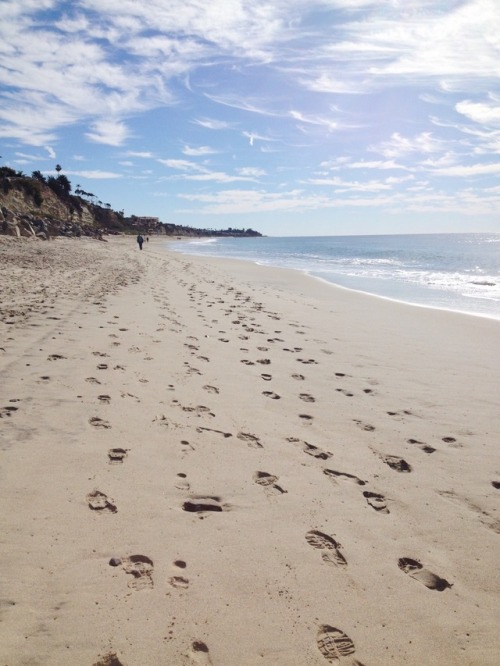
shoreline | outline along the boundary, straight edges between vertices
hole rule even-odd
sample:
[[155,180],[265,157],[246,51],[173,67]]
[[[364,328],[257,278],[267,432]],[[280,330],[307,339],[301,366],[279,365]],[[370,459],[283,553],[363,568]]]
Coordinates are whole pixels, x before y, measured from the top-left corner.
[[3,591],[0,656],[7,665],[98,666],[169,663],[175,666],[321,666],[336,660],[373,666],[428,664],[494,666],[498,659],[498,536],[500,363],[496,320],[379,299],[288,269],[266,267],[242,260],[194,256],[172,251],[152,237],[139,253],[134,238],[111,238],[107,244],[89,240],[10,245],[0,259],[3,298],[0,310],[2,401],[2,531]]
[[[310,269],[287,267],[262,263],[257,259],[250,259],[242,257],[231,257],[212,255],[189,254],[189,252],[180,250],[173,251],[192,256],[210,256],[214,259],[233,259],[239,261],[247,261],[259,266],[270,268],[294,270],[336,287],[354,292],[373,296],[377,298],[388,300],[393,302],[411,306],[451,312],[472,316],[485,318],[500,321],[500,311],[496,314],[487,313],[456,309],[437,305],[433,305],[405,300],[388,296],[359,288],[346,286],[339,283],[314,274]],[[193,241],[189,238],[185,238],[186,242]],[[174,239],[178,242],[182,239]]]

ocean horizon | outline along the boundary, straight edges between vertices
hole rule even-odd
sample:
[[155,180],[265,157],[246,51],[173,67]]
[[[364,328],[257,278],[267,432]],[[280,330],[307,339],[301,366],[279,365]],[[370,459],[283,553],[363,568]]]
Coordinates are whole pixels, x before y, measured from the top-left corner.
[[460,233],[456,234],[422,234],[400,235],[277,237],[241,238],[202,238],[169,243],[170,248],[181,253],[246,260],[261,265],[298,270],[334,285],[417,306],[446,310],[500,320],[500,234],[488,233]]

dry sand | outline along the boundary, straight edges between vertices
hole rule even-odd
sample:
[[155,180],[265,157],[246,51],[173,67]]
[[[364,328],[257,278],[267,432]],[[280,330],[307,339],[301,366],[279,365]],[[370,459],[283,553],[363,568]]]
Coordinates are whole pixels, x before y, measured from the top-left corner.
[[396,665],[495,665],[500,662],[499,601],[499,558],[500,322],[402,305],[336,288],[291,271],[263,268],[247,263],[170,254],[156,238],[139,252],[133,239],[111,239],[107,244],[84,239],[34,243],[4,238],[0,240],[1,510],[0,664],[5,665],[213,666]]

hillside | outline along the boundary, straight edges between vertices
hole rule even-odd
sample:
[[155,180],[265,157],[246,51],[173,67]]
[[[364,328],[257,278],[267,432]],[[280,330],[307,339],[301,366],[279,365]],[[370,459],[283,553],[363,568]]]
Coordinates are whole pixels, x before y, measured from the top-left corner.
[[170,223],[166,224],[160,222],[154,228],[140,223],[140,218],[135,216],[125,217],[122,211],[112,210],[110,205],[97,202],[95,195],[82,191],[78,185],[75,194],[71,194],[71,182],[63,175],[45,178],[40,172],[35,172],[29,177],[8,167],[0,167],[0,234],[37,238],[46,240],[54,236],[87,236],[99,238],[107,234],[129,233],[164,234],[171,236],[261,236],[261,234],[251,229],[236,229],[218,230],[189,227]]

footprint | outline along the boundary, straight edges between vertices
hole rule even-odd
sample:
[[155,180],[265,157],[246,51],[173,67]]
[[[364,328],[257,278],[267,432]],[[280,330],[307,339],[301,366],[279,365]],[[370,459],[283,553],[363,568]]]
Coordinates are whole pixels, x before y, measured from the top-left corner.
[[274,489],[283,494],[288,492],[276,483],[278,481],[279,477],[266,472],[258,471],[253,474],[254,482],[266,488]]
[[101,384],[101,382],[95,378],[93,377],[89,377],[85,379],[86,382],[94,384]]
[[457,442],[456,438],[449,436],[451,437],[444,437],[443,436],[442,441],[448,444],[450,444],[451,447],[456,448],[462,448],[462,445],[458,443]]
[[111,448],[108,452],[109,464],[116,464],[123,463],[124,458],[127,457],[127,449],[119,448]]
[[256,362],[262,365],[269,365],[271,364],[271,360],[269,359],[260,359]]
[[247,443],[249,447],[256,448],[264,448],[260,441],[258,437],[252,434],[240,432],[237,434],[237,438]]
[[105,494],[97,490],[92,491],[94,492],[88,494],[86,499],[89,506],[92,510],[101,512],[102,513],[108,513],[106,512],[117,513],[117,507],[113,503]]
[[382,456],[382,459],[390,468],[402,473],[408,473],[412,471],[412,467],[404,459],[397,456],[387,455],[389,456]]
[[343,566],[347,565],[347,561],[340,551],[341,546],[334,538],[316,530],[311,530],[305,535],[306,541],[313,547],[326,552],[322,552],[322,559],[328,564],[336,566]]
[[128,584],[129,587],[137,590],[153,588],[153,581],[152,577],[153,571],[153,561],[145,555],[133,555],[122,560],[123,567],[126,573],[132,575],[133,579]]
[[341,393],[347,397],[353,397],[354,395],[354,394],[346,390],[341,388],[337,388],[336,391]]
[[210,393],[220,394],[218,393],[220,392],[219,389],[217,387],[209,385],[205,385],[204,384],[203,389]]
[[209,649],[205,643],[201,641],[194,641],[192,644],[191,651],[189,652],[189,656],[193,662],[202,666],[211,666],[212,662],[210,658]]
[[299,398],[305,402],[311,403],[315,402],[315,398],[309,394],[303,393],[302,392],[299,396]]
[[292,378],[296,380],[305,380],[305,376],[301,374],[291,374]]
[[16,411],[18,410],[18,407],[10,406],[5,406],[7,407],[0,408],[0,418],[9,417]]
[[163,426],[169,426],[169,422],[167,418],[164,414],[157,414],[152,420],[152,422],[155,422]]
[[451,588],[452,585],[447,581],[426,569],[419,561],[409,558],[400,558],[398,561],[398,565],[401,570],[430,589],[439,591],[443,591],[447,588]]
[[335,470],[329,469],[323,469],[323,473],[329,477],[335,479],[339,478],[348,480],[353,482],[359,485],[364,485],[367,483],[356,476],[349,473],[340,472]]
[[303,364],[317,364],[317,361],[313,359],[306,359],[298,358],[297,361]]
[[97,369],[102,370],[104,370],[108,368],[108,365],[104,363],[102,363],[97,365]]
[[307,442],[303,442],[303,451],[309,455],[322,460],[326,460],[332,456],[332,453],[326,451],[316,446],[312,445]]
[[263,392],[262,392],[264,396],[268,397],[272,399],[276,400],[281,398],[281,396],[271,391],[265,391]]
[[387,507],[386,500],[384,496],[380,494],[368,491],[363,491],[363,495],[366,499],[368,504],[377,511],[384,513],[390,513]]
[[357,420],[354,420],[356,424],[364,430],[368,432],[372,432],[375,431],[375,427],[369,424],[366,424],[361,421]]
[[94,428],[103,428],[107,429],[111,428],[109,421],[105,421],[105,420],[100,418],[97,416],[93,416],[89,421],[90,425],[94,426]]
[[190,489],[190,485],[188,481],[186,479],[186,474],[184,473],[178,473],[177,475],[178,479],[175,484],[175,487],[180,490],[187,491]]
[[[318,630],[317,635],[317,646],[322,655],[330,662],[340,661],[345,663],[344,657],[351,657],[355,652],[355,646],[352,640],[345,633],[338,629],[329,625],[321,625]],[[352,666],[362,666],[362,664],[355,659],[351,659],[347,662]]]
[[136,396],[130,393],[126,392],[123,392],[120,394],[122,398],[132,398],[138,402],[140,402],[140,399]]
[[298,414],[299,418],[303,420],[305,422],[312,422],[313,418],[311,415],[305,414]]
[[189,512],[201,513],[210,512],[219,512],[226,511],[229,509],[228,505],[221,504],[221,498],[216,496],[194,496],[190,499],[185,501],[182,507],[184,511]]
[[171,576],[168,581],[171,586],[175,588],[187,589],[189,586],[189,579],[186,578],[182,576]]
[[266,381],[270,381],[272,379],[272,375],[266,373],[262,373],[260,377]]
[[109,404],[111,400],[111,398],[109,395],[105,394],[102,394],[98,396],[98,398],[99,400],[104,403]]
[[500,489],[500,481],[492,481],[491,484],[495,489]]
[[110,423],[108,421],[104,420],[99,417],[93,417],[89,419],[89,422],[92,426],[105,429],[110,429],[111,427]]
[[248,366],[252,366],[256,364],[254,362],[247,359],[244,359],[240,362]]
[[66,357],[62,355],[56,354],[52,354],[48,356],[48,360],[52,361],[55,360],[65,359]]
[[436,449],[418,440],[410,438],[407,441],[409,444],[418,446],[420,449],[429,454],[430,454],[436,451]]
[[182,410],[189,413],[193,413],[197,415],[199,417],[203,414],[207,414],[215,418],[215,414],[210,411],[210,408],[207,407],[202,405],[199,405],[195,407],[188,406],[184,406],[183,405]]

